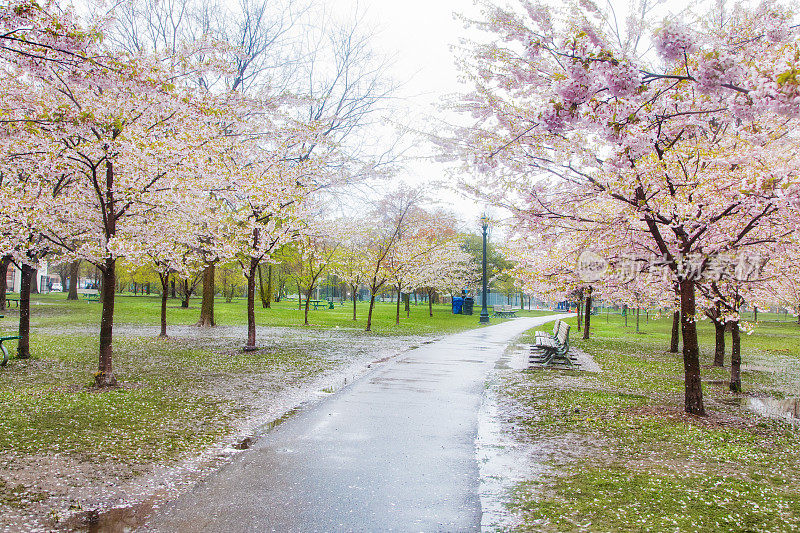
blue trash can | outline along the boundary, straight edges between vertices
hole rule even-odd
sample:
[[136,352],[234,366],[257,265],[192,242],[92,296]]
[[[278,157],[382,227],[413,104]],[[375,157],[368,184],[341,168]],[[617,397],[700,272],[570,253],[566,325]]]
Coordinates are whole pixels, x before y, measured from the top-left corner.
[[462,297],[454,297],[452,300],[452,313],[455,314],[459,314],[461,313],[464,300]]

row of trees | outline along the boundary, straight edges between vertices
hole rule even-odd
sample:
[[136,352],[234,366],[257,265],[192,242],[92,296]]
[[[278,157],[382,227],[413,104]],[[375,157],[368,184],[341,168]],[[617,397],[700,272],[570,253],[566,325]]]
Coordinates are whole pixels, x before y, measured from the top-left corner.
[[[702,5],[674,16],[661,3],[639,0],[620,26],[612,8],[581,0],[563,11],[539,2],[524,1],[505,9],[484,2],[484,19],[466,22],[492,35],[490,40],[471,43],[461,63],[475,90],[454,105],[475,119],[443,142],[449,153],[483,175],[467,187],[512,211],[520,261],[530,274],[531,289],[546,293],[557,287],[563,294],[582,288],[588,301],[594,288],[611,301],[664,304],[674,309],[680,321],[685,375],[685,408],[688,413],[704,415],[696,324],[704,312],[719,324],[732,324],[734,336],[731,389],[740,390],[738,310],[743,302],[781,301],[796,308],[791,265],[795,265],[800,176],[796,122],[800,112],[800,34],[795,19],[795,5],[763,2],[754,6],[717,2],[705,12]],[[609,272],[593,278],[577,271],[580,257],[584,269],[608,262]]]
[[299,28],[312,6],[293,3],[274,7],[271,2],[242,2],[237,8],[190,1],[167,3],[154,1],[121,2],[111,12],[95,13],[84,19],[73,9],[53,2],[13,1],[0,7],[0,92],[3,101],[0,111],[0,256],[10,258],[22,271],[19,357],[29,357],[29,294],[32,272],[42,257],[53,263],[89,262],[98,268],[103,289],[97,386],[113,385],[113,324],[118,261],[153,266],[167,295],[171,276],[187,277],[204,270],[204,307],[213,305],[214,264],[236,260],[247,279],[249,347],[255,347],[254,295],[259,266],[285,244],[313,234],[312,220],[319,216],[330,190],[380,174],[386,162],[383,153],[370,157],[349,146],[387,91],[380,68],[355,28]]

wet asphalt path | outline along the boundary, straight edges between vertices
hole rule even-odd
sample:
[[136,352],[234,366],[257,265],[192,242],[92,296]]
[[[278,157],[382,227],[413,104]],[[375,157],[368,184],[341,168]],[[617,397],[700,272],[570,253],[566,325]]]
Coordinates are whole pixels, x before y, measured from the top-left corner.
[[162,507],[143,529],[150,531],[212,532],[299,531],[475,531],[480,529],[479,469],[475,449],[479,413],[486,376],[511,340],[528,329],[558,317],[522,318],[454,335],[410,351],[371,372],[358,381],[266,433],[257,443],[182,497]]

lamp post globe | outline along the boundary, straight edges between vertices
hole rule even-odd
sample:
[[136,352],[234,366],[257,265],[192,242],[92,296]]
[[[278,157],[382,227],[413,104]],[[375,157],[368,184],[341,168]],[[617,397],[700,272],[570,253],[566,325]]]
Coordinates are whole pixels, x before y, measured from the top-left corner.
[[482,307],[479,320],[479,323],[489,323],[489,316],[487,308],[487,234],[489,219],[485,213],[481,218],[482,233],[483,239],[482,270]]

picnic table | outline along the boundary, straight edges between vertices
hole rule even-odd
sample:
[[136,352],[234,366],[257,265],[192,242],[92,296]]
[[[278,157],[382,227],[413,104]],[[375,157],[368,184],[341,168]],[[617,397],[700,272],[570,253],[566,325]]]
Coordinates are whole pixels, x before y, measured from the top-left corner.
[[85,300],[87,303],[92,302],[99,302],[99,293],[84,293],[83,295]]
[[497,317],[506,318],[516,318],[516,311],[512,309],[512,305],[503,305],[501,306],[493,306],[493,316]]
[[334,305],[332,301],[324,300],[309,300],[310,305],[313,305],[314,310],[318,310],[320,306],[327,309],[333,309]]

